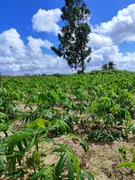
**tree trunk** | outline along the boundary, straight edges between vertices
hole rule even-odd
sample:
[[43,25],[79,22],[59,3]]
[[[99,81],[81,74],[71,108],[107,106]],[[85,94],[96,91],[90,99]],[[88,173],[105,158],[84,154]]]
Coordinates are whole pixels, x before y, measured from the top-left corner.
[[81,49],[81,66],[82,70],[81,68],[81,73],[84,74],[85,67],[83,55],[82,48]]
[[81,69],[82,73],[83,75],[84,73],[85,67],[84,63],[84,59],[82,59],[82,71]]

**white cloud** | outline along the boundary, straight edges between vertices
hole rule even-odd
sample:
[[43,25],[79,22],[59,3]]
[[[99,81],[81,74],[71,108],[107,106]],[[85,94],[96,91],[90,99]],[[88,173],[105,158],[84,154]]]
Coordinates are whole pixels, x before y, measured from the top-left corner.
[[38,39],[34,39],[34,38],[30,36],[27,38],[28,42],[25,46],[18,32],[14,29],[10,29],[10,30],[5,31],[1,34],[0,35],[0,64],[2,72],[2,74],[9,75],[22,75],[26,73],[33,74],[40,74],[47,73],[45,74],[58,73],[71,73],[71,71],[68,66],[65,60],[61,59],[63,58],[56,57],[52,55],[45,54],[42,48],[50,49],[52,45],[52,43],[46,40]]
[[98,48],[106,46],[111,46],[112,45],[112,41],[111,38],[104,36],[100,34],[95,33],[91,33],[89,38],[90,40],[89,45],[93,48]]
[[131,71],[135,69],[135,53],[127,53],[125,54],[121,53],[118,47],[119,46],[112,45],[114,46],[103,47],[99,49],[93,51],[92,55],[92,59],[90,63],[88,64],[87,65],[87,71],[94,69],[101,69],[102,65],[103,65],[109,62],[109,61],[113,61],[114,63],[115,65],[116,63],[116,68],[121,69],[121,70],[124,69]]
[[42,47],[49,49],[52,48],[50,47],[54,45],[53,44],[47,40],[44,40],[44,41],[39,38],[39,39],[32,38],[30,35],[27,39],[28,39],[28,46],[30,49],[31,56],[33,53],[34,56],[38,54],[41,54],[42,52],[41,46]]
[[134,34],[135,28],[135,4],[132,4],[122,10],[118,11],[118,14],[114,17],[113,17],[111,21],[105,22],[103,22],[99,25],[95,26],[94,32],[96,32],[100,34],[109,36],[111,38],[114,43],[120,43],[126,41],[135,41],[135,32]]
[[2,65],[15,63],[16,62],[16,58],[7,56],[0,56],[0,67]]
[[25,55],[26,51],[25,46],[18,33],[15,29],[11,29],[6,31],[5,31],[1,34],[0,35],[0,56],[5,56],[19,58],[23,58]]
[[[47,73],[45,74],[60,73],[70,73],[72,72],[68,66],[66,61],[61,58],[46,54],[42,51],[42,47],[49,49],[52,44],[49,41],[40,39],[34,39],[34,38],[30,36],[27,38],[28,42],[25,46],[24,44],[18,33],[15,29],[11,29],[4,32],[0,35],[0,65],[2,68],[2,74],[15,75],[22,75],[26,73],[33,74],[40,74]],[[113,61],[117,66],[117,68],[122,69],[133,70],[135,67],[135,53],[128,53],[124,54],[120,52],[119,48],[115,45],[110,45],[112,46],[104,46],[100,48],[96,49],[93,49],[92,58],[91,62],[87,65],[87,71],[89,71],[95,69],[101,69],[102,65],[109,62],[109,61]],[[4,46],[5,48],[2,47]]]
[[51,32],[55,34],[58,34],[59,30],[60,32],[60,28],[57,24],[58,21],[59,23],[61,14],[62,13],[60,9],[57,8],[57,9],[48,10],[48,11],[40,9],[38,11],[33,17],[32,20],[33,24],[33,28],[39,32]]
[[109,61],[113,61],[116,65],[118,69],[124,69],[131,70],[129,71],[135,70],[135,52],[133,53],[126,52],[124,53],[120,52],[118,45],[120,43],[132,41],[135,41],[135,32],[134,34],[135,26],[135,4],[132,4],[127,7],[119,11],[118,11],[117,15],[107,22],[103,22],[99,25],[95,25],[92,29],[92,33],[90,35],[90,41],[89,43],[92,48],[94,48],[93,51],[92,56],[91,54],[92,59],[90,64],[87,64],[88,67],[87,70],[97,69],[101,69],[102,65],[109,62]]

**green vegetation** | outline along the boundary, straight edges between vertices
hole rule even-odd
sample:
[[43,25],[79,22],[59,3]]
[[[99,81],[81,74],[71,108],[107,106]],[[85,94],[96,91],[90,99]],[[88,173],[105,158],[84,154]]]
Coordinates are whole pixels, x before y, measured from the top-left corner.
[[[119,149],[119,151],[123,158],[126,162],[120,162],[122,163],[118,164],[118,168],[127,167],[131,167],[133,173],[135,173],[135,148],[128,148],[125,146],[121,146]],[[132,157],[130,162],[127,162],[127,156],[129,153]]]
[[[68,176],[70,180],[77,179],[93,179],[93,175],[86,170],[81,169],[81,166],[78,158],[74,151],[68,146],[64,144],[60,144],[55,141],[55,138],[62,135],[73,138],[81,144],[85,151],[88,151],[88,146],[85,140],[80,136],[84,134],[87,141],[102,141],[106,143],[113,141],[128,141],[129,135],[135,133],[135,126],[133,123],[135,108],[135,101],[134,97],[135,87],[135,73],[126,71],[111,70],[107,71],[93,71],[90,73],[79,75],[65,75],[22,77],[15,77],[3,78],[3,84],[0,90],[0,132],[1,137],[0,142],[0,172],[10,178],[24,177],[27,172],[31,179],[67,179]],[[58,157],[56,162],[52,164],[43,163],[41,150],[46,147],[45,155],[54,154]],[[134,156],[133,159],[129,164],[120,164],[118,167],[129,165],[134,169]],[[76,127],[77,131],[73,128]],[[23,104],[23,108],[20,106]]]

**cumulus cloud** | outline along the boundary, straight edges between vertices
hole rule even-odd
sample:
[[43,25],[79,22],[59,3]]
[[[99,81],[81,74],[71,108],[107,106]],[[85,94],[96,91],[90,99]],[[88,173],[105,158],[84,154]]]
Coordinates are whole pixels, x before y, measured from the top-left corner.
[[91,63],[87,64],[87,71],[95,69],[101,69],[102,66],[110,61],[113,61],[115,65],[116,63],[116,68],[121,69],[121,70],[124,69],[131,71],[133,71],[135,68],[135,53],[128,53],[124,54],[121,52],[120,51],[119,47],[115,45],[111,46],[110,46],[99,48],[101,49],[94,50],[91,56],[92,56],[92,58]]
[[68,67],[66,61],[58,57],[56,57],[52,55],[45,54],[42,50],[42,48],[50,49],[50,46],[52,46],[52,43],[46,40],[38,39],[36,39],[30,36],[27,38],[28,42],[26,45],[25,45],[18,32],[14,29],[9,29],[11,30],[4,31],[0,36],[0,64],[2,72],[2,74],[7,75],[22,75],[26,73],[33,74],[40,74],[47,73],[45,74],[58,73],[71,73],[71,71]]
[[[33,74],[40,74],[47,73],[45,74],[62,73],[70,73],[72,72],[70,68],[68,66],[66,60],[61,59],[63,58],[56,57],[52,55],[46,54],[42,50],[43,47],[49,49],[52,44],[52,43],[46,40],[38,39],[36,39],[30,36],[27,38],[28,42],[29,43],[25,44],[24,43],[19,34],[15,29],[11,29],[4,32],[0,35],[0,65],[2,68],[2,74],[11,75],[22,75],[26,73]],[[119,49],[117,45],[113,45],[107,46],[107,42],[105,46],[98,48],[93,49],[93,52],[91,56],[92,58],[91,62],[87,64],[87,71],[89,71],[95,69],[101,69],[102,65],[109,62],[109,61],[113,61],[117,66],[118,69],[124,69],[133,70],[135,67],[135,53],[129,53],[123,54]],[[98,47],[99,47],[101,43],[99,43]],[[5,48],[2,47],[4,46]]]
[[[8,56],[6,57],[23,58],[25,55],[26,51],[25,46],[23,42],[20,37],[19,33],[15,30],[17,29],[10,28],[12,29],[5,31],[1,34],[0,35],[0,56],[3,57]],[[1,64],[1,60],[0,62]]]
[[105,36],[100,34],[95,33],[91,33],[89,37],[90,41],[89,40],[89,45],[93,48],[100,48],[106,46],[111,46],[113,44],[111,38]]
[[61,11],[61,10],[57,8],[57,9],[48,10],[48,11],[40,9],[38,11],[33,17],[32,20],[33,25],[33,29],[34,29],[39,32],[51,32],[55,34],[55,35],[59,33],[60,29],[60,28],[57,23],[58,22],[60,21],[60,17],[62,12]]
[[52,48],[50,47],[54,45],[53,44],[47,40],[41,40],[40,38],[38,39],[32,38],[30,35],[27,39],[28,41],[28,45],[31,55],[35,55],[34,56],[38,54],[41,54],[42,52],[41,46],[42,47],[49,49]]
[[135,41],[135,32],[134,34],[135,26],[135,4],[132,4],[125,8],[119,11],[118,12],[116,16],[112,18],[112,20],[107,22],[103,22],[99,25],[95,26],[94,31],[95,32],[100,33],[98,34],[106,35],[110,37],[114,43],[121,43],[125,41]]
[[135,69],[135,53],[124,52],[124,53],[120,52],[119,46],[118,48],[119,43],[128,42],[132,41],[133,43],[135,40],[135,32],[134,34],[135,26],[135,4],[132,4],[127,7],[119,11],[118,11],[117,15],[113,17],[110,21],[106,22],[102,22],[102,23],[98,25],[92,26],[92,32],[90,35],[90,40],[89,45],[93,48],[93,52],[91,56],[92,59],[90,64],[87,64],[88,67],[87,70],[100,69],[102,65],[109,62],[109,61],[113,61],[117,66],[118,69],[126,69],[132,71]]

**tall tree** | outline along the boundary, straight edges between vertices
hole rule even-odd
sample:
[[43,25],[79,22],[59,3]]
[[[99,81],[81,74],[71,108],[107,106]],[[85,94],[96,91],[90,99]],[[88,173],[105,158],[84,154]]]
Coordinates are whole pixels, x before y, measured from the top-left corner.
[[83,0],[65,0],[65,5],[62,9],[62,13],[61,17],[62,19],[65,23],[62,29],[61,28],[61,33],[58,34],[58,39],[60,42],[58,48],[52,47],[51,48],[58,56],[62,57],[67,60],[68,65],[73,69],[78,69],[79,72],[84,73],[86,67],[85,62],[86,59],[89,62],[91,60],[90,56],[91,52],[91,48],[88,45],[89,39],[89,35],[91,31],[90,27],[88,23],[88,22],[90,18],[90,11],[86,6],[86,5]]

